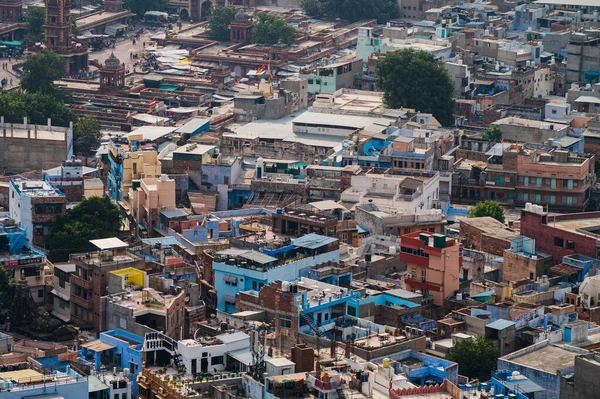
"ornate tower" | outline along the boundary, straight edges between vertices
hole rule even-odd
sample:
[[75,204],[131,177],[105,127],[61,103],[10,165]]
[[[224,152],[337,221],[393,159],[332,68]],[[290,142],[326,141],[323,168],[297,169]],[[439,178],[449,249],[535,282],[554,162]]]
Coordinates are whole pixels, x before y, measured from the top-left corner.
[[102,93],[119,91],[125,84],[125,67],[117,57],[112,53],[106,60],[103,67],[99,69],[100,79],[100,90]]
[[22,19],[23,0],[0,0],[0,21],[9,22],[18,22]]
[[71,0],[46,0],[46,19],[44,27],[47,49],[61,53],[72,49],[71,32],[71,22],[70,18]]
[[123,1],[121,0],[105,0],[104,3],[104,10],[107,12],[113,12],[115,13],[123,11],[122,4],[123,6]]
[[70,16],[71,0],[46,0],[46,19],[44,27],[45,33],[45,42],[46,46],[49,50],[54,51],[65,58],[65,68],[67,74],[72,74],[78,71],[87,69],[88,57],[88,48],[87,43],[75,43],[72,41]]
[[234,21],[231,22],[230,27],[230,41],[233,43],[247,43],[251,42],[252,24],[252,18],[241,9],[236,15]]

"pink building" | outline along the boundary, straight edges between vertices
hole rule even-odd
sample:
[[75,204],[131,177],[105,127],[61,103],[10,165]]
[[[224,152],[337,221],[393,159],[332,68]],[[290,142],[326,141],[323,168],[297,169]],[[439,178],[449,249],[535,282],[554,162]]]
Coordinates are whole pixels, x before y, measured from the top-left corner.
[[131,216],[142,230],[146,230],[148,235],[152,235],[153,228],[155,227],[159,219],[160,211],[164,209],[172,209],[176,208],[175,192],[175,181],[163,173],[159,178],[144,178],[139,181],[139,185],[134,182],[129,192],[129,203],[131,210]]
[[462,257],[460,253],[460,245],[454,239],[450,239],[443,235],[423,231],[406,234],[401,237],[401,244],[400,261],[407,263],[407,275],[404,281],[405,289],[431,295],[435,304],[443,307],[445,298],[454,294],[459,288],[459,276],[462,263]]

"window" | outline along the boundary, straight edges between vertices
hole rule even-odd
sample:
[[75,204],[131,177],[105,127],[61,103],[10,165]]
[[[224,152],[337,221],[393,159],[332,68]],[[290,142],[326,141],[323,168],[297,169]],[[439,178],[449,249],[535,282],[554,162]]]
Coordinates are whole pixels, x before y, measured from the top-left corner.
[[554,246],[559,247],[564,247],[564,241],[563,239],[559,237],[555,237],[554,240]]
[[224,176],[223,179],[223,184],[227,184],[228,186],[229,182],[229,176]]
[[39,289],[38,292],[38,298],[43,298],[44,296],[44,289]]
[[203,352],[202,354],[202,358],[204,358],[208,356],[208,352]]
[[576,249],[575,248],[575,242],[570,240],[567,240],[566,244],[566,248],[572,250]]
[[291,318],[287,316],[279,316],[279,327],[286,328],[291,328]]
[[222,356],[214,356],[211,361],[211,365],[223,365],[224,363],[224,357]]

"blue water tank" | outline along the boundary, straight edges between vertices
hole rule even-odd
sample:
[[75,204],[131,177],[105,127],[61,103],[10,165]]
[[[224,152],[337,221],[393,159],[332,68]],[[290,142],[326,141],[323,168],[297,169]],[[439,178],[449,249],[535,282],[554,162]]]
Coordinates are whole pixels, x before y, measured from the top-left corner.
[[282,208],[276,208],[276,214],[282,214]]

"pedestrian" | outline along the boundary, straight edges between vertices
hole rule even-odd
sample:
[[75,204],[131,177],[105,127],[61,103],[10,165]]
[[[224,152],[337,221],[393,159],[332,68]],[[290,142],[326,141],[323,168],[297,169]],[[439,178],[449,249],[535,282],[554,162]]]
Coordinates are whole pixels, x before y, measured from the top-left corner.
[[11,58],[10,54],[8,58],[9,62],[11,62]]
[[10,84],[11,88],[13,84],[13,80],[11,77],[10,79]]

